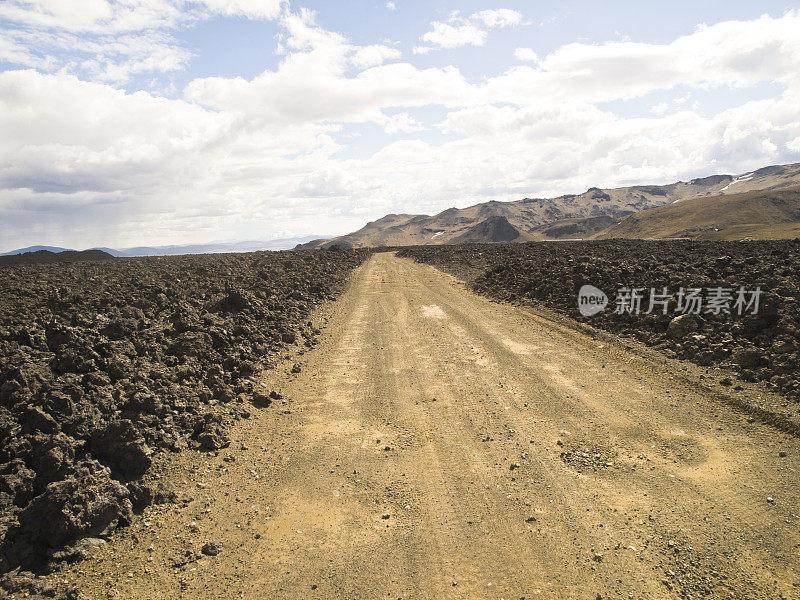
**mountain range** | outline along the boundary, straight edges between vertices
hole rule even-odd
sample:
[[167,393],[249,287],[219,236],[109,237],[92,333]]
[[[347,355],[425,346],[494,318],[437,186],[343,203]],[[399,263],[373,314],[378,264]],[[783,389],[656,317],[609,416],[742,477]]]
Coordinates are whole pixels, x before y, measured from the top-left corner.
[[[290,249],[295,246],[318,238],[318,236],[305,236],[293,238],[284,238],[266,241],[225,242],[200,244],[155,246],[143,246],[120,249],[101,247],[90,248],[89,250],[101,250],[115,257],[157,256],[192,254],[239,252],[248,252],[266,250],[283,250]],[[1,253],[0,256],[7,256],[35,252],[46,251],[56,253],[74,250],[68,248],[37,245]]]
[[491,201],[460,209],[450,208],[436,215],[392,214],[371,222],[358,231],[345,235],[301,244],[297,248],[308,249],[339,245],[348,247],[453,244],[484,242],[512,242],[623,237],[722,237],[734,239],[751,236],[794,237],[799,228],[789,225],[799,221],[800,194],[796,189],[780,197],[784,210],[776,209],[770,194],[800,185],[800,163],[766,167],[740,175],[717,175],[664,185],[641,185],[609,189],[591,188],[581,194],[571,194],[548,199],[529,198],[508,202]]

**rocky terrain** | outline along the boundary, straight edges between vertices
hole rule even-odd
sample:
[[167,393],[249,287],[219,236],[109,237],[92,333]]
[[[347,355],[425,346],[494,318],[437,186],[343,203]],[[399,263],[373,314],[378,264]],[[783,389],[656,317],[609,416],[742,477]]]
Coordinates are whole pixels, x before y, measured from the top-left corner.
[[[436,215],[391,214],[369,223],[356,232],[334,238],[311,241],[299,247],[314,248],[331,246],[364,247],[456,244],[467,243],[579,239],[588,239],[598,236],[627,217],[651,209],[681,204],[686,201],[717,198],[757,191],[775,191],[800,184],[800,163],[765,167],[742,175],[714,175],[666,185],[641,185],[609,189],[591,188],[582,193],[565,195],[555,198],[527,198],[510,202],[491,201],[464,208],[450,208]],[[746,224],[771,225],[772,237],[795,237],[795,229],[780,232],[774,227],[778,214],[773,209],[768,220],[748,220]],[[779,222],[796,222],[796,214],[781,214]],[[758,231],[751,228],[751,233],[760,238]],[[616,237],[644,237],[633,235],[619,235]],[[722,210],[723,217],[729,214],[729,210]]]
[[[350,271],[365,259],[367,252],[318,251],[188,256],[42,265],[16,265],[3,268],[0,299],[0,574],[19,568],[40,572],[81,557],[89,540],[130,522],[133,514],[150,504],[172,500],[175,493],[168,483],[141,483],[157,452],[177,452],[187,447],[215,452],[229,444],[227,426],[231,421],[250,417],[252,402],[264,407],[279,395],[254,388],[254,380],[282,348],[295,344],[312,348],[319,333],[306,319],[314,306],[339,294]],[[4,581],[7,591],[26,591],[29,580],[17,576]]]
[[[590,325],[634,337],[669,354],[705,366],[718,365],[730,368],[738,379],[763,382],[796,404],[796,413],[800,415],[800,316],[798,312],[800,296],[800,241],[723,242],[612,240],[607,241],[401,248],[400,255],[428,263],[470,282],[476,291],[505,301],[538,303]],[[703,309],[699,315],[683,315],[675,309],[679,288],[700,288],[707,304],[709,288],[721,287],[737,289],[743,285],[748,291],[760,286],[762,293],[757,314],[746,311],[740,316],[731,303],[731,314],[712,314]],[[607,293],[609,304],[603,312],[585,318],[578,310],[578,290],[587,283]],[[641,314],[615,313],[615,296],[621,287],[645,288]],[[665,285],[671,294],[666,315],[660,305],[647,315],[650,287],[661,293]],[[735,377],[722,380],[724,386],[737,386]]]
[[114,258],[112,255],[104,251],[95,249],[95,250],[76,251],[68,250],[55,252],[47,250],[41,250],[0,256],[0,267],[8,265],[19,264],[64,263],[88,261],[96,261],[109,260]]

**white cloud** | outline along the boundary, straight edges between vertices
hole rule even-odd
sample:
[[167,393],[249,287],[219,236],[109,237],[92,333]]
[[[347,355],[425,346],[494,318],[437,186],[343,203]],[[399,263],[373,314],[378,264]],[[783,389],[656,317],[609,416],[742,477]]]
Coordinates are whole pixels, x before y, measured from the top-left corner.
[[366,189],[365,184],[340,167],[324,167],[305,177],[296,191],[297,195],[304,197],[336,197],[349,196]]
[[538,62],[539,58],[537,54],[533,49],[529,48],[524,48],[520,47],[515,49],[514,55],[517,59],[523,61]]
[[210,15],[244,16],[253,19],[273,19],[279,17],[284,0],[35,0],[5,0],[0,6],[0,19],[35,27],[101,34],[149,30],[156,28],[173,28],[180,23]]
[[29,70],[0,72],[1,124],[5,134],[0,142],[0,151],[3,155],[0,179],[4,188],[28,188],[36,191],[61,190],[65,192],[123,190],[133,187],[164,167],[165,163],[187,151],[194,151],[213,141],[232,125],[230,116],[210,112],[185,102],[153,97],[143,92],[128,95],[103,84],[83,82],[66,74],[45,75]]
[[6,0],[0,6],[0,18],[27,26],[75,32],[84,32],[100,34],[107,34],[120,32],[139,31],[150,28],[174,27],[182,18],[182,12],[178,4],[165,0],[114,2],[107,0],[40,0],[36,3],[25,0]]
[[436,48],[449,49],[466,46],[484,46],[488,35],[487,29],[514,26],[522,23],[522,13],[509,9],[497,9],[475,12],[467,18],[461,17],[457,11],[452,14],[447,22],[435,21],[431,24],[431,29],[420,38],[430,46],[419,46],[413,49],[416,54],[425,54]]
[[669,109],[669,104],[666,102],[661,102],[656,104],[651,107],[651,113],[659,115],[666,113]]
[[433,22],[431,31],[424,34],[421,39],[436,47],[449,49],[467,45],[482,46],[485,42],[487,35],[486,31],[478,28],[475,24],[467,22],[451,23]]
[[357,48],[353,53],[350,60],[356,67],[365,68],[380,65],[389,60],[398,59],[402,56],[400,51],[394,48],[382,45],[371,45]]
[[681,86],[701,88],[746,87],[762,82],[779,82],[795,88],[800,84],[800,37],[794,34],[800,27],[800,11],[791,11],[779,19],[766,16],[750,22],[734,21],[699,27],[695,32],[667,44],[616,42],[601,44],[572,43],[562,47],[541,59],[536,67],[520,66],[510,69],[503,75],[489,81],[485,90],[487,100],[503,96],[506,101],[523,104],[534,94],[544,103],[568,99],[589,102],[602,102],[643,96],[655,90],[666,90]]
[[197,4],[204,5],[207,10],[213,14],[220,14],[228,16],[240,16],[247,17],[251,19],[275,19],[280,15],[281,9],[284,4],[288,5],[288,1],[282,0],[198,0]]
[[280,0],[63,0],[4,0],[0,5],[0,20],[7,20],[12,25],[0,32],[0,59],[19,66],[51,71],[62,69],[97,80],[124,83],[133,75],[145,72],[168,72],[180,70],[187,64],[192,54],[172,36],[172,31],[178,27],[217,15],[246,17],[252,19],[276,19],[280,14],[284,3]]
[[385,7],[389,10],[395,11],[397,8],[395,2],[390,1],[385,4]]
[[17,39],[9,32],[0,30],[0,60],[8,62],[12,64],[33,67],[45,70],[52,70],[53,66],[52,62],[47,59],[33,53],[31,49]]
[[384,131],[388,134],[407,133],[417,131],[424,129],[419,122],[415,119],[407,112],[402,112],[386,118],[385,122],[383,123]]
[[3,33],[0,39],[0,59],[24,67],[31,67],[50,72],[61,70],[77,73],[89,79],[121,83],[128,81],[132,75],[143,73],[160,73],[173,72],[184,68],[192,57],[189,51],[175,43],[171,35],[157,31],[106,36],[85,36],[68,32],[10,30]]
[[[433,68],[421,70],[407,63],[393,63],[374,66],[349,76],[349,66],[358,64],[358,57],[367,47],[354,46],[341,36],[325,31],[316,24],[312,12],[283,17],[282,22],[289,34],[284,43],[288,49],[296,49],[286,56],[276,71],[267,71],[251,80],[214,77],[193,80],[185,89],[184,97],[193,102],[219,110],[238,111],[260,121],[273,123],[319,121],[360,122],[372,121],[382,123],[384,118],[381,108],[394,106],[414,107],[442,103],[463,106],[478,90],[469,85],[457,69],[450,67],[442,69]],[[388,47],[378,52],[384,55],[392,51]]]
[[491,28],[515,26],[521,24],[523,16],[520,12],[514,10],[501,8],[493,10],[485,10],[473,14],[471,18],[475,20],[481,20],[486,27]]

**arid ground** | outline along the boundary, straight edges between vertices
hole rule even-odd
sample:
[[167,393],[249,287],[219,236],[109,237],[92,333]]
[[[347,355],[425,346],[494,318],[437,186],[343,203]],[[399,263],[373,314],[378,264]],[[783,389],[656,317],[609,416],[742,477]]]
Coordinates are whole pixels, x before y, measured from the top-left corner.
[[313,314],[317,325],[326,324],[315,349],[300,356],[289,355],[260,382],[284,396],[230,427],[231,446],[212,454],[191,450],[157,459],[153,469],[162,480],[173,481],[182,503],[152,506],[92,552],[93,556],[48,577],[62,589],[77,587],[86,598],[293,598],[575,598],[800,598],[800,440],[731,408],[720,395],[769,393],[745,381],[739,390],[710,388],[700,366],[667,358],[636,342],[622,341],[612,334],[576,328],[571,320],[537,309],[514,307],[473,294],[463,283],[427,265],[380,252],[356,269],[344,294]]

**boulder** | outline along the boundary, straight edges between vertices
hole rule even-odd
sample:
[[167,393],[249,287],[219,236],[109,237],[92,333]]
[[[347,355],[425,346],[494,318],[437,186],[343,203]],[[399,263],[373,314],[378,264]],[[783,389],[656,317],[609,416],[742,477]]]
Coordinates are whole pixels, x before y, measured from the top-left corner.
[[696,317],[691,314],[683,314],[673,318],[669,323],[667,329],[667,335],[671,340],[679,342],[685,340],[686,337],[698,330],[698,323]]
[[94,456],[111,467],[113,471],[129,479],[141,477],[151,466],[151,450],[146,444],[143,436],[130,420],[123,419],[110,422],[93,432],[90,443],[90,449]]

